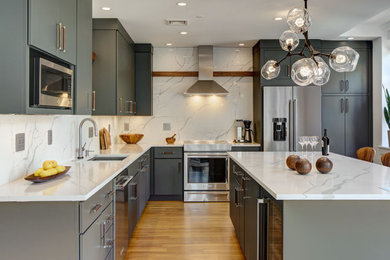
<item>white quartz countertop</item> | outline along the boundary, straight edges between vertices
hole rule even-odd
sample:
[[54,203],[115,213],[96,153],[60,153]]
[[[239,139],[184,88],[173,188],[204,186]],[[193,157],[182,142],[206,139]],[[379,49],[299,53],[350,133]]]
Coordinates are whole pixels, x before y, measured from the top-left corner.
[[43,183],[34,183],[27,181],[22,178],[7,184],[0,186],[0,202],[15,202],[60,201],[85,201],[98,191],[147,151],[153,146],[150,145],[115,145],[109,150],[101,151],[100,154],[125,154],[129,156],[122,161],[88,161],[88,158],[78,161],[58,162],[71,167],[68,173],[54,180]]
[[292,153],[284,152],[230,152],[228,155],[277,200],[390,200],[390,167],[386,167],[378,164],[370,163],[355,159],[335,154],[331,154],[329,158],[333,163],[333,168],[331,172],[327,174],[322,174],[317,171],[314,163],[322,154],[316,153],[312,158],[309,152],[309,158],[312,162],[313,166],[312,172],[307,175],[300,175],[296,172],[288,169],[285,163],[286,158]]

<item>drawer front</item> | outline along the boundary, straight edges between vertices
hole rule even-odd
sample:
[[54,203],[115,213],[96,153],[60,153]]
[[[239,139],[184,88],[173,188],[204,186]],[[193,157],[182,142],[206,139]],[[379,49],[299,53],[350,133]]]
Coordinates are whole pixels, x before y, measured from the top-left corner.
[[158,148],[154,148],[154,158],[175,158],[179,159],[183,158],[183,149],[179,147],[175,148],[168,147],[170,148],[162,147],[156,147]]
[[113,199],[114,195],[113,184],[110,182],[90,198],[86,201],[80,203],[80,233],[84,233],[85,231],[95,220]]
[[88,260],[92,259],[97,260],[105,260],[112,250],[114,243],[114,217],[112,204],[111,203],[88,229],[84,234],[80,235],[80,254],[81,260]]

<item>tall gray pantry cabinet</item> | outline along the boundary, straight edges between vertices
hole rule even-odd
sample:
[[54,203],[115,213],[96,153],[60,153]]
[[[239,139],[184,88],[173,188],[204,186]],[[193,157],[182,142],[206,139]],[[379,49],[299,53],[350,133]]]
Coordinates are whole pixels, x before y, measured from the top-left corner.
[[93,63],[93,76],[92,109],[94,115],[132,115],[136,113],[135,92],[135,60],[134,43],[121,24],[118,19],[93,19],[93,51],[96,57]]

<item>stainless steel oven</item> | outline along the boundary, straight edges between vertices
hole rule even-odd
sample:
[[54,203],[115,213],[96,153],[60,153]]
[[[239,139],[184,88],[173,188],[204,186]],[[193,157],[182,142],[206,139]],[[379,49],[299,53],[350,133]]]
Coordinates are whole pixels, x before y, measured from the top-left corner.
[[226,148],[230,145],[223,145],[220,141],[217,143],[209,141],[197,141],[194,143],[194,140],[191,144],[185,143],[184,146],[184,201],[229,201],[229,176],[228,172],[229,166],[229,162],[227,152],[231,148]]
[[29,58],[31,59],[30,66],[30,85],[31,83],[30,92],[30,105],[35,107],[71,109],[73,105],[74,81],[74,73],[73,66],[47,56],[38,54],[36,52]]

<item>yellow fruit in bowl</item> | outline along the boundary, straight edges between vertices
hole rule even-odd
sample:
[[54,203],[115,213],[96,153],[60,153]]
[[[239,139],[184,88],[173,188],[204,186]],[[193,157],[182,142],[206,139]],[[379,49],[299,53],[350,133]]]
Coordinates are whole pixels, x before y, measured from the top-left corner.
[[40,176],[41,172],[45,171],[44,170],[43,168],[41,168],[37,169],[34,173],[34,176]]
[[52,162],[47,160],[48,161],[45,161],[42,165],[44,170],[48,170],[52,168],[53,168]]
[[52,166],[54,168],[56,168],[58,165],[57,161],[53,160],[51,160]]
[[54,168],[50,168],[50,169],[42,171],[40,174],[40,177],[48,177],[54,175],[58,173],[56,169]]
[[65,166],[58,165],[56,168],[57,172],[60,173],[65,171],[66,170]]

